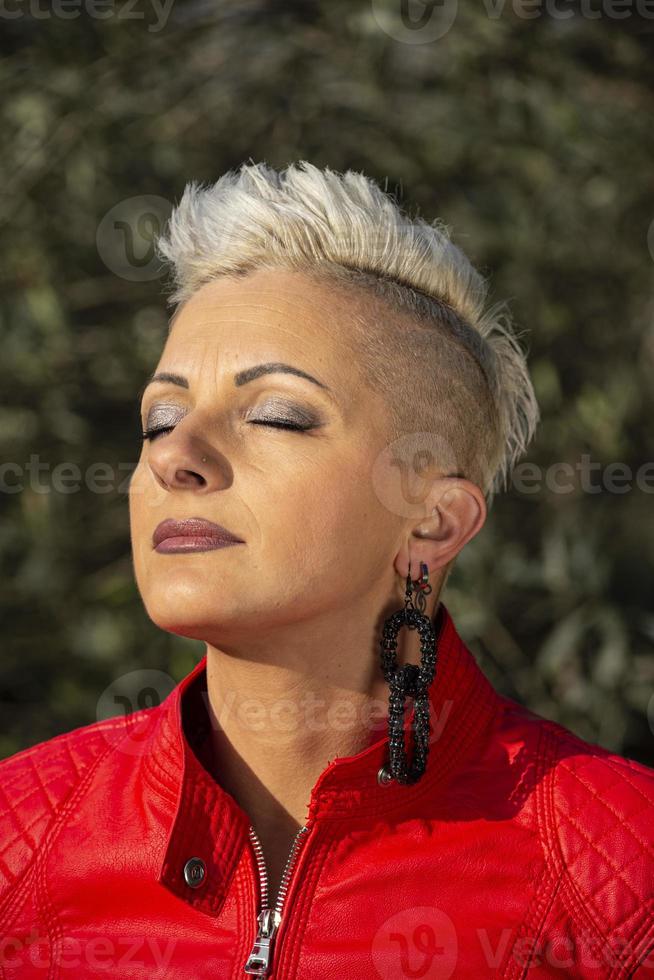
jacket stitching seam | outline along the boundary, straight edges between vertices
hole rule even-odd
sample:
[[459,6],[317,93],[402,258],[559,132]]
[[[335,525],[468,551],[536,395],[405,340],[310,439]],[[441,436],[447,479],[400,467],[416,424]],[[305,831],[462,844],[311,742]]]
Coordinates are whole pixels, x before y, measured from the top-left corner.
[[[35,901],[37,917],[43,912],[43,918],[45,922],[47,932],[51,945],[51,958],[48,970],[48,977],[56,977],[58,970],[53,956],[55,945],[53,937],[56,933],[56,928],[52,911],[44,881],[43,864],[39,866],[38,859],[35,869]],[[38,784],[38,787],[47,801],[49,809],[53,817],[53,827],[57,822],[57,811],[50,798],[36,765],[31,761]],[[74,780],[71,792],[75,791],[80,779],[80,769],[73,763]],[[47,841],[49,835],[45,834],[43,838]]]
[[[632,967],[637,966],[643,949],[632,949],[631,953],[623,960],[616,962],[606,980],[622,976],[627,976]],[[556,737],[559,743],[577,747],[576,741],[568,736],[565,730],[560,730],[558,725],[552,722],[551,733],[552,737]],[[598,922],[591,920],[599,936],[610,946],[609,936],[617,936],[617,930],[607,923],[609,930],[608,936]],[[646,935],[651,921],[645,918],[634,934],[639,938],[633,942],[640,942],[643,935]],[[623,776],[622,766],[617,765],[613,760],[606,758],[603,752],[594,754],[601,758],[603,762],[609,764],[611,769]],[[579,898],[577,888],[568,874],[569,887],[575,891],[575,901],[579,901],[582,912],[586,914],[585,905]],[[648,798],[627,778],[628,783],[648,802]],[[583,786],[587,785],[577,776],[578,780]],[[638,898],[640,897],[628,886],[630,891]],[[572,772],[569,766],[565,766],[566,771]],[[615,815],[614,811],[607,805],[608,809]],[[639,844],[639,839],[632,834]],[[654,928],[651,933],[654,937]]]
[[116,743],[108,746],[106,750],[96,759],[87,772],[82,776],[74,790],[61,806],[61,812],[44,846],[41,850],[37,873],[37,882],[44,901],[44,912],[46,912],[49,934],[52,926],[53,943],[52,948],[52,955],[53,959],[47,980],[54,980],[60,973],[56,959],[56,954],[59,950],[63,939],[63,927],[59,916],[49,893],[47,883],[47,857],[53,846],[56,838],[63,828],[65,820],[87,791],[97,770],[103,761],[111,755],[127,737],[131,735],[131,727],[124,732],[123,738]]
[[[544,789],[547,772],[548,748],[544,728],[540,726],[534,760],[536,785],[535,802],[536,835],[538,839],[549,884],[548,888],[543,890],[542,896],[537,892],[531,912],[527,914],[516,932],[513,945],[507,953],[508,962],[505,966],[503,975],[509,980],[512,975],[523,980],[531,966],[536,951],[534,949],[524,964],[518,964],[513,955],[514,943],[524,935],[527,928],[533,923],[537,939],[542,935],[548,915],[553,905],[560,886],[562,870],[556,873],[551,865],[543,832],[545,822],[544,815],[546,803]],[[523,969],[518,973],[521,965]],[[509,972],[512,967],[513,973]]]
[[[54,818],[23,872],[23,883],[15,891],[13,900],[8,904],[2,928],[9,926],[12,916],[16,911],[29,888],[32,878],[36,878],[36,891],[38,897],[41,876],[45,877],[45,869],[46,859],[73,805],[77,803],[100,765],[120,743],[110,745],[92,762],[87,770],[58,805]],[[51,923],[50,910],[40,907],[37,897],[37,912],[42,913],[47,927],[49,938],[53,939],[50,929]],[[55,936],[52,946],[54,956],[54,944],[59,937]],[[56,976],[50,969],[49,976]]]
[[143,777],[163,802],[175,804],[177,800],[179,787],[173,790],[168,784],[163,781],[159,781],[155,778],[157,769],[164,778],[164,780],[169,779],[169,775],[156,760],[154,755],[151,753],[144,759],[143,770]]
[[547,728],[553,750],[552,754],[553,760],[552,770],[547,779],[547,804],[546,821],[549,838],[548,844],[552,858],[555,863],[559,864],[563,872],[561,894],[570,915],[580,923],[585,923],[604,944],[608,944],[608,937],[603,923],[587,910],[583,896],[580,892],[571,875],[564,856],[560,840],[556,819],[554,797],[556,786],[557,764],[561,758],[558,750],[563,741],[558,736],[557,728]]
[[529,971],[535,964],[535,958],[539,951],[537,946],[538,942],[544,934],[548,917],[555,905],[556,898],[562,885],[564,873],[562,869],[556,877],[548,873],[549,881],[549,887],[540,904],[535,905],[534,915],[530,921],[535,923],[533,934],[528,934],[528,938],[533,939],[533,946],[528,959],[522,966],[522,972],[515,976],[522,980],[527,977]]
[[45,861],[35,867],[35,890],[37,914],[42,914],[50,944],[50,962],[48,968],[48,979],[57,977],[59,972],[57,958],[55,954],[58,939],[59,925],[45,883]]
[[562,891],[563,897],[567,896],[568,911],[573,915],[577,915],[586,920],[603,940],[607,938],[601,925],[595,918],[594,914],[589,913],[585,907],[582,896],[572,878],[562,849],[555,812],[555,799],[557,764],[560,758],[558,750],[559,745],[555,740],[556,732],[550,731],[550,743],[552,747],[552,769],[548,775],[546,791],[547,795],[546,824],[549,835],[549,851],[555,863],[559,865],[563,872],[562,881],[563,886]]
[[[21,873],[24,877],[29,875],[35,867],[40,850],[47,841],[50,832],[56,825],[59,818],[58,809],[64,807],[68,797],[76,791],[80,777],[76,769],[77,779],[62,800],[54,808],[50,802],[45,788],[60,778],[60,773],[44,784],[31,758],[29,762],[32,767],[32,772],[37,778],[40,785],[22,798],[18,805],[31,797],[41,789],[48,801],[50,813],[50,819],[43,831],[41,842],[32,841],[31,845],[33,852],[25,868]],[[5,919],[0,919],[1,922],[7,923],[16,906],[21,899],[22,892],[26,890],[26,886],[19,886],[15,894],[15,899],[7,903]],[[20,824],[10,800],[10,804],[9,808],[21,834],[28,833],[38,822],[42,818],[42,813],[26,827]],[[105,752],[90,764],[92,769],[110,750],[111,745]],[[10,875],[15,881],[17,876]],[[6,847],[1,853],[6,852]]]
[[[26,870],[24,880],[14,894],[14,899],[7,905],[6,912],[4,919],[0,921],[0,931],[3,937],[8,936],[8,931],[11,925],[13,916],[18,910],[22,906],[22,902],[25,898],[32,880],[35,876],[35,868],[31,863]],[[5,976],[4,969],[0,975]],[[31,860],[34,861],[34,854]]]
[[[6,793],[7,784],[3,784],[2,791],[8,801],[7,812],[11,813],[13,819],[21,834],[27,833],[42,818],[42,813],[39,813],[32,823],[26,826],[21,825],[16,814],[16,808],[20,806],[33,796],[41,791],[48,802],[49,811],[51,815],[56,815],[56,807],[51,802],[46,789],[61,778],[61,772],[56,772],[51,778],[44,782],[39,773],[38,769],[30,757],[29,762],[31,769],[31,778],[36,777],[37,785],[32,787],[28,793],[12,803]],[[73,782],[74,786],[79,779],[82,772],[74,765],[75,778]],[[0,858],[12,844],[11,843],[0,850]],[[16,780],[9,785],[15,786],[20,780]],[[57,760],[63,761],[64,757],[63,753]]]
[[[624,964],[617,963],[609,976],[608,980],[613,980],[614,977],[620,977],[619,971],[623,968],[628,972],[627,977],[631,977],[636,968],[638,968],[654,949],[654,927],[651,919],[644,919],[642,925],[637,931],[633,942],[639,944],[639,948],[633,949],[632,955],[630,955]],[[648,938],[648,931],[651,925],[652,928]]]
[[[11,755],[0,761],[0,768],[5,765],[10,766],[19,763],[24,760],[31,760],[32,756],[44,751],[44,746],[50,747],[59,743],[63,746],[61,753],[51,756],[48,761],[54,763],[63,757],[68,747],[65,742],[74,741],[78,738],[84,738],[84,729],[88,727],[92,730],[90,734],[111,730],[125,724],[126,715],[115,718],[111,718],[85,726],[53,736],[49,739],[19,750]],[[3,781],[3,788],[7,789],[19,782],[23,774],[19,772],[7,781]]]

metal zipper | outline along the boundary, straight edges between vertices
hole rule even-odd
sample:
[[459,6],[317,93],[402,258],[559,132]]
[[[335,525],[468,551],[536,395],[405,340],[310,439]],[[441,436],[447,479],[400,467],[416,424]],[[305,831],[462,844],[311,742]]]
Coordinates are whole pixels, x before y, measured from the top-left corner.
[[261,909],[257,918],[258,930],[254,945],[244,968],[245,973],[261,977],[265,977],[269,971],[272,961],[273,942],[280,923],[291,874],[300,850],[300,840],[310,830],[309,825],[304,825],[295,835],[282,876],[275,906],[271,909],[268,903],[268,877],[261,842],[253,827],[250,826],[249,835],[255,851],[260,881]]

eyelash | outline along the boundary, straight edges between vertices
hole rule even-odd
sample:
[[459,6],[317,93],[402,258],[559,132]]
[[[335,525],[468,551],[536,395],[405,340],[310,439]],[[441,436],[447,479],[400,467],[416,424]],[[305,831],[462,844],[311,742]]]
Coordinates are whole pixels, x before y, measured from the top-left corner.
[[[279,429],[284,429],[292,431],[303,432],[308,430],[311,426],[303,426],[290,423],[286,423],[258,420],[253,420],[248,424],[263,425]],[[172,430],[175,426],[162,426],[164,427],[153,428],[142,430],[142,439],[151,441],[159,435]]]

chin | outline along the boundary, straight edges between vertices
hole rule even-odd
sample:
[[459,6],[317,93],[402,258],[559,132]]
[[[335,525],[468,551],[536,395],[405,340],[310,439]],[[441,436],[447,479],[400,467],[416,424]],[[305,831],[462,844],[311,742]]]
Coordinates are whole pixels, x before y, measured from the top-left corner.
[[187,638],[210,643],[216,635],[222,633],[220,620],[217,616],[215,608],[211,613],[205,612],[195,615],[187,609],[180,608],[173,605],[161,607],[156,603],[154,609],[151,604],[147,604],[146,610],[151,621],[162,631]]
[[239,599],[233,603],[225,594],[224,581],[213,586],[204,578],[201,583],[191,582],[184,576],[179,576],[173,581],[161,582],[156,586],[151,583],[141,594],[148,616],[162,630],[195,639],[208,640],[209,636],[236,624],[242,625],[244,614],[243,603]]

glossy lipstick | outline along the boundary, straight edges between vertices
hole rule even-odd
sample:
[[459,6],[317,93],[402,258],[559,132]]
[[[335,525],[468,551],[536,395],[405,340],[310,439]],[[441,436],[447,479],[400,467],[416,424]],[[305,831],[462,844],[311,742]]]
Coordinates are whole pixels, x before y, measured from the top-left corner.
[[204,551],[217,549],[244,542],[222,526],[201,518],[190,518],[185,520],[178,521],[171,519],[167,519],[158,524],[154,531],[152,539],[154,549],[161,553],[174,553]]

